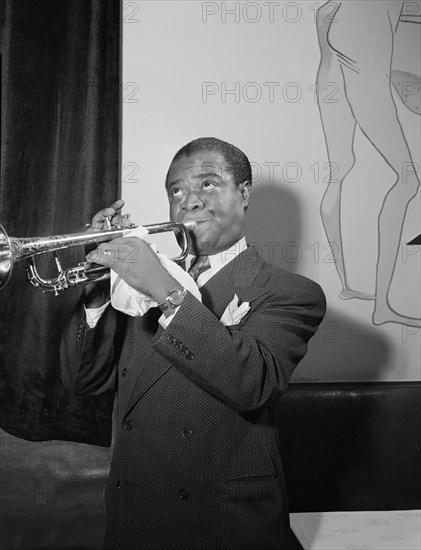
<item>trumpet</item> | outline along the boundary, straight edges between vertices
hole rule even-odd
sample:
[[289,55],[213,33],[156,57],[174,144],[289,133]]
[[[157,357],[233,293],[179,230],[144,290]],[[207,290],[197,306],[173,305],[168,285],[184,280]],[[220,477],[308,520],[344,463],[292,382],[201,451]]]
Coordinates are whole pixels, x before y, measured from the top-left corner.
[[[56,296],[63,290],[90,283],[108,279],[110,275],[109,268],[94,263],[82,262],[73,268],[63,269],[55,251],[75,246],[109,241],[113,239],[126,236],[135,226],[128,228],[124,228],[118,225],[111,225],[110,218],[105,218],[109,228],[105,230],[44,237],[18,238],[9,236],[3,226],[0,223],[0,290],[6,285],[10,278],[14,263],[23,260],[27,261],[26,271],[27,279],[34,287],[40,288],[45,292],[53,292]],[[150,234],[174,231],[176,234],[181,250],[180,254],[171,260],[178,262],[186,257],[190,242],[189,231],[193,230],[196,223],[188,221],[184,223],[176,222],[166,222],[144,226]],[[35,263],[34,256],[43,254],[51,251],[54,255],[58,273],[56,277],[47,279],[40,276]]]

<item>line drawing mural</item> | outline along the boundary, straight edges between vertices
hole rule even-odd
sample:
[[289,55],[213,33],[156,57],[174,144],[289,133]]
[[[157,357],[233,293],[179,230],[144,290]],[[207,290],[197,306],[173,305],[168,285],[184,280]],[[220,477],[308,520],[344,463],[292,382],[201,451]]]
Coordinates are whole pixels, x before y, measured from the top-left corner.
[[[417,24],[421,22],[418,3],[392,0],[373,0],[337,2],[329,0],[318,8],[316,22],[321,58],[317,76],[317,94],[332,82],[338,85],[337,102],[323,102],[320,97],[318,103],[331,171],[330,178],[320,205],[320,212],[324,228],[335,258],[335,264],[342,286],[340,299],[374,300],[373,324],[395,323],[420,327],[421,319],[401,314],[390,305],[388,295],[400,247],[403,226],[409,202],[417,195],[420,181],[403,128],[398,117],[397,107],[392,92],[393,85],[406,107],[416,115],[420,116],[420,75],[392,69],[395,35],[399,25]],[[341,222],[341,193],[344,181],[355,165],[354,140],[357,127],[395,173],[396,181],[385,195],[378,217],[378,241],[375,293],[371,294],[352,288],[348,281],[344,255]]]

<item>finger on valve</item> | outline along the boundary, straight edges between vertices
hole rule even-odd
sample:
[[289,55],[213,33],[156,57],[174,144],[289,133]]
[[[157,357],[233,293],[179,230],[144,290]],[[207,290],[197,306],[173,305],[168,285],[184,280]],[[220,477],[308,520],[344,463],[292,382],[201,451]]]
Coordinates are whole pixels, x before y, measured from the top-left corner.
[[112,225],[114,223],[113,218],[116,218],[119,213],[124,205],[124,200],[117,200],[109,207],[101,209],[98,213],[96,213],[92,219],[92,228],[97,229],[104,230],[109,229],[109,224],[106,220],[110,220]]

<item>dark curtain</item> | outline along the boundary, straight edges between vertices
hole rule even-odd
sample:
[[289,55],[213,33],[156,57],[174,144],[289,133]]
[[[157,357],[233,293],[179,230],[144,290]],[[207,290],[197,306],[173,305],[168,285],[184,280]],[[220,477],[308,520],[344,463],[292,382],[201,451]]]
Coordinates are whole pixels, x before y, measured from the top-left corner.
[[[1,17],[2,90],[0,220],[9,235],[16,237],[56,235],[84,231],[94,212],[118,198],[119,179],[120,1],[114,0],[5,0],[0,3]],[[106,446],[110,444],[113,394],[96,397],[74,397],[64,388],[59,377],[59,343],[62,329],[81,292],[81,288],[65,291],[58,296],[43,293],[25,282],[25,260],[15,263],[10,281],[0,292],[0,426],[13,435],[33,441],[62,439]],[[74,266],[84,258],[84,249],[79,247],[59,253],[65,266]],[[47,278],[54,275],[54,259],[42,256],[38,268]]]

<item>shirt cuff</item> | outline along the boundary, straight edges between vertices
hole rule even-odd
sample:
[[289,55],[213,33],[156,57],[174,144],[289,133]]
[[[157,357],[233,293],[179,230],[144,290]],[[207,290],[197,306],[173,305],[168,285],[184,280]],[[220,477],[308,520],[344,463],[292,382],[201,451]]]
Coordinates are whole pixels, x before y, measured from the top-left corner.
[[104,304],[98,308],[86,308],[84,305],[85,314],[87,323],[90,328],[94,328],[99,320],[102,314],[110,303],[110,301],[109,301]]
[[165,316],[164,312],[158,320],[159,325],[165,329],[167,328],[173,319],[175,315],[180,308],[182,306],[177,306],[169,316]]

